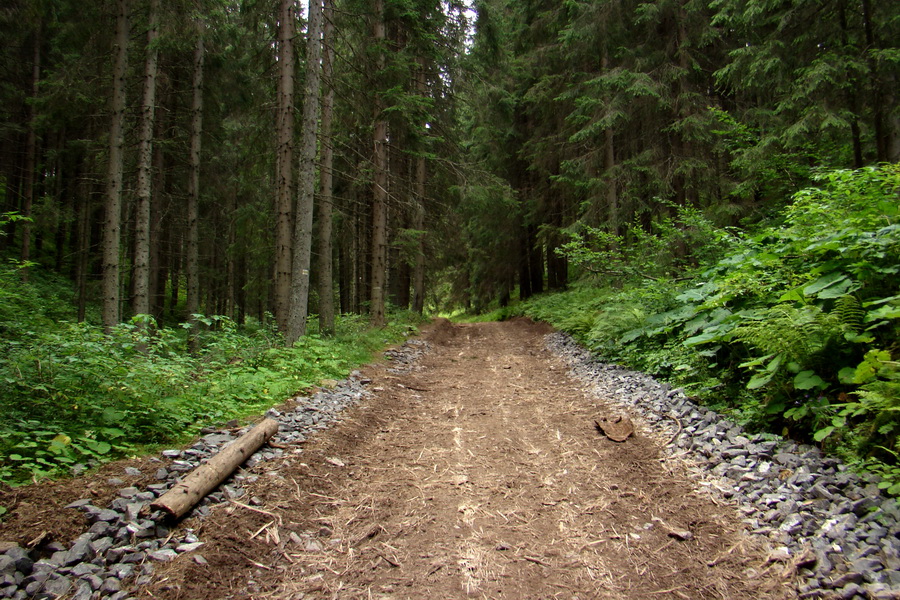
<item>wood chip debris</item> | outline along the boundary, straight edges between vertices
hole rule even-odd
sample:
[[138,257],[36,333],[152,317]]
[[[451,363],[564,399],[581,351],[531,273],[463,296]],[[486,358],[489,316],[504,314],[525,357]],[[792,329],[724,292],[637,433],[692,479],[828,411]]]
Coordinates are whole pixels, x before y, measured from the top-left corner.
[[658,517],[651,518],[651,520],[659,525],[665,531],[668,536],[680,541],[689,541],[694,537],[692,532],[686,529],[671,526]]

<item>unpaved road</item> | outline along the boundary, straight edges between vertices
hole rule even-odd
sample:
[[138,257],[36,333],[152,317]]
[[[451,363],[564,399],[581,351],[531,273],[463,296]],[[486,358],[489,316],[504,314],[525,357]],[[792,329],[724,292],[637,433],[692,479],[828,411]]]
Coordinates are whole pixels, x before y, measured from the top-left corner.
[[[143,598],[363,599],[554,598],[564,599],[757,598],[790,597],[789,582],[741,530],[735,509],[705,492],[673,460],[660,458],[658,442],[640,434],[620,445],[603,438],[594,430],[593,419],[610,412],[601,400],[586,394],[542,344],[545,327],[522,321],[466,325],[439,324],[426,336],[433,348],[412,372],[402,375],[388,374],[388,365],[375,365],[367,371],[377,395],[347,413],[342,423],[310,440],[284,460],[265,463],[250,492],[261,505],[219,505],[206,520],[182,523],[196,528],[205,542],[200,565],[188,555],[156,569],[154,583],[139,592]],[[669,535],[672,530],[690,530],[693,539],[681,540]]]

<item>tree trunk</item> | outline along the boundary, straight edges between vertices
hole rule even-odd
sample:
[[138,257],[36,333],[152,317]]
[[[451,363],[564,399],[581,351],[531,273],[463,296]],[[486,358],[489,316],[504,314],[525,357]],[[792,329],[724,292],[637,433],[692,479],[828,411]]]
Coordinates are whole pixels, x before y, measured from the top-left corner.
[[245,286],[247,279],[246,274],[247,270],[246,265],[246,252],[239,252],[236,261],[236,266],[235,296],[236,310],[235,319],[238,324],[245,325],[246,317],[246,308],[247,304]]
[[150,252],[152,173],[158,53],[156,41],[157,37],[159,0],[150,0],[149,10],[143,97],[141,111],[140,136],[138,162],[137,196],[135,210],[133,287],[134,291],[132,310],[135,315],[150,313]]
[[[9,149],[6,148],[7,144],[0,145],[0,151],[9,155],[9,162],[3,189],[4,204],[0,210],[4,212],[19,210],[19,200],[18,193],[23,174],[23,169],[19,163],[17,153],[13,150],[18,148],[18,139],[15,144],[8,144]],[[0,236],[0,251],[6,251],[9,247],[16,234],[17,221],[8,221],[2,229]]]
[[[28,123],[26,136],[23,196],[23,217],[31,218],[34,196],[34,184],[36,173],[37,138],[36,129],[36,110],[33,104],[28,107]],[[32,86],[32,98],[36,100],[38,96],[41,67],[41,48],[42,38],[41,34],[42,22],[37,22],[33,43]],[[23,222],[22,233],[21,261],[26,264],[31,258],[31,238],[33,227],[31,221],[27,220]],[[28,281],[28,270],[27,266],[20,271],[23,281]]]
[[544,266],[543,247],[537,240],[537,225],[529,225],[527,234],[529,251],[529,264],[531,272],[531,289],[533,294],[541,294],[544,290]]
[[[374,107],[374,173],[372,215],[372,243],[371,247],[372,257],[371,273],[370,322],[373,327],[382,327],[386,324],[385,305],[385,288],[387,269],[387,212],[388,190],[387,123],[384,113],[384,100],[380,91],[376,89]],[[377,71],[380,75],[385,67],[385,41],[384,0],[374,0],[373,37],[378,52]]]
[[127,0],[118,0],[114,49],[115,53],[115,65],[113,75],[113,89],[109,143],[109,159],[105,205],[105,220],[103,230],[102,297],[102,321],[105,328],[109,329],[118,323],[120,318],[120,262],[119,257],[121,233],[121,214],[123,167],[123,129],[125,113],[125,82],[127,65],[128,11]]
[[277,138],[275,183],[276,191],[275,255],[274,310],[279,329],[283,332],[287,331],[290,301],[293,219],[293,194],[294,106],[294,42],[296,17],[294,12],[295,0],[280,0],[279,9],[278,50],[279,77],[278,81],[276,126]]
[[[425,243],[426,191],[427,179],[426,160],[423,154],[416,158],[415,171],[415,198],[412,229],[416,231],[417,236],[412,274],[412,285],[413,289],[412,310],[422,315],[424,309],[425,287]],[[420,67],[417,74],[417,93],[423,97],[427,94],[426,75],[424,65],[424,60],[420,59]]]
[[186,239],[186,307],[189,320],[192,324],[190,339],[191,350],[196,350],[197,343],[195,314],[199,312],[199,211],[203,100],[204,34],[203,22],[199,19],[195,23],[197,36],[193,59],[192,96],[188,192],[186,218],[187,232]]
[[367,314],[369,308],[371,280],[370,282],[371,232],[371,201],[366,194],[367,204],[356,203],[354,225],[357,231],[353,237],[353,248],[354,254],[352,274],[353,278],[353,300],[354,312],[358,314]]
[[349,288],[347,267],[349,263],[347,250],[350,235],[348,235],[350,219],[349,214],[342,206],[338,205],[335,211],[338,216],[335,224],[334,235],[336,263],[338,312],[344,314],[349,313]]
[[333,69],[334,52],[332,46],[334,37],[333,14],[333,0],[324,0],[324,17],[323,36],[324,56],[322,65],[324,83],[326,87],[322,103],[321,126],[321,178],[319,208],[318,269],[319,321],[320,334],[331,335],[335,331],[332,230],[333,208],[333,155],[332,126],[334,102]]
[[[171,200],[167,192],[166,154],[162,144],[154,144],[154,161],[151,209],[150,259],[150,285],[151,311],[160,326],[163,322],[165,313],[165,294],[168,277],[168,257],[163,255],[164,250],[168,248],[172,238],[171,226],[166,226]],[[163,108],[155,118],[156,138],[160,139],[166,130],[168,111]],[[169,92],[161,97],[161,107],[168,107]]]
[[[893,106],[889,104],[885,104],[882,91],[882,82],[879,76],[877,63],[872,57],[871,52],[866,52],[870,75],[871,103],[873,110],[873,126],[876,148],[876,157],[878,162],[885,162],[889,160],[890,135],[885,126],[884,106]],[[862,9],[864,32],[867,50],[873,50],[880,49],[880,44],[877,44],[874,33],[874,26],[872,18],[871,0],[861,0],[860,8]]]
[[77,225],[76,224],[77,235],[75,266],[75,284],[77,296],[76,302],[77,308],[77,322],[83,322],[85,318],[87,298],[87,281],[89,274],[90,262],[91,226],[93,209],[92,196],[90,188],[87,184],[88,179],[85,172],[81,172],[77,186],[78,190]]
[[519,227],[518,251],[519,253],[519,297],[521,301],[529,298],[533,295],[532,278],[532,272],[529,265],[530,249],[530,242],[526,225],[522,224]]
[[291,301],[286,341],[289,346],[306,333],[310,284],[309,272],[311,260],[312,234],[316,171],[315,166],[320,98],[322,42],[322,0],[310,0],[307,47],[307,60],[298,179],[298,198],[293,246],[293,257],[291,269]]
[[183,231],[178,233],[177,239],[173,239],[171,245],[171,250],[169,256],[169,312],[176,321],[181,317],[177,311],[180,293],[180,288],[181,274],[183,262]]
[[[401,246],[395,243],[391,244],[389,239],[387,251],[387,278],[386,301],[398,308],[408,308],[410,294],[409,287],[411,282],[409,270],[409,259],[401,250]],[[405,153],[400,151],[397,146],[388,146],[388,163],[390,167],[388,187],[395,196],[395,202],[398,207],[413,207],[414,200],[412,196],[413,192],[412,164]],[[395,211],[388,211],[387,231],[392,232],[409,228],[409,217],[402,208]]]
[[[564,243],[561,232],[565,219],[565,200],[557,195],[552,195],[549,200],[550,206],[549,223],[552,227],[547,236],[546,253],[548,289],[553,290],[564,290],[567,286],[568,265],[566,257],[560,255],[555,251]],[[557,173],[559,167],[557,163]]]
[[279,425],[277,421],[267,418],[237,439],[229,443],[205,463],[199,466],[181,481],[176,484],[167,492],[151,504],[152,508],[159,509],[176,518],[183,516],[192,507],[222,482],[278,431]]
[[225,309],[224,314],[232,320],[236,320],[236,295],[237,271],[235,246],[237,241],[236,222],[235,224],[237,205],[237,190],[233,188],[228,193],[225,218],[227,230],[227,242],[225,250],[226,262],[225,295]]
[[351,268],[354,256],[353,243],[355,236],[349,234],[354,226],[349,213],[344,213],[341,217],[337,231],[338,247],[338,281],[340,308],[340,312],[344,314],[353,313],[352,298],[352,275]]
[[75,185],[75,161],[70,153],[64,152],[67,138],[65,129],[60,129],[57,135],[56,148],[56,155],[55,194],[61,207],[61,211],[55,225],[56,230],[54,246],[55,250],[54,263],[56,272],[61,273],[69,269],[65,269],[67,259],[72,254],[74,247],[71,243],[74,232],[71,220],[68,216],[75,213],[75,198],[76,194]]

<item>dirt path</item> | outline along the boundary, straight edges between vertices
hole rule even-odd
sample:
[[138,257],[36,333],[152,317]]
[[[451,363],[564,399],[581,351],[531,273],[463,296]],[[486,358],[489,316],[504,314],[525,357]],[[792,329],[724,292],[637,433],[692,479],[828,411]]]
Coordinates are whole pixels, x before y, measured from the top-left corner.
[[[671,461],[659,459],[658,443],[640,434],[621,445],[599,437],[592,420],[607,411],[600,400],[586,395],[541,343],[545,328],[526,321],[453,326],[445,322],[429,334],[433,350],[407,375],[390,374],[384,365],[369,370],[376,396],[349,412],[344,422],[315,438],[285,461],[270,463],[250,491],[260,506],[230,504],[195,525],[206,542],[199,564],[186,555],[156,571],[155,582],[141,593],[148,598],[379,598],[383,599],[522,598],[610,599],[711,598],[729,599],[782,597],[785,581],[764,565],[764,554],[738,529],[735,509],[698,490]],[[692,539],[680,540],[667,534],[674,529],[691,531]]]

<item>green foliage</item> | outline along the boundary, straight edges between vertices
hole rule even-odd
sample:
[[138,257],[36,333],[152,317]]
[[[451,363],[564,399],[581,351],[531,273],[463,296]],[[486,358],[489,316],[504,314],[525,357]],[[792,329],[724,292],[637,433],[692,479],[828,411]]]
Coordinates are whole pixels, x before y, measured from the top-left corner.
[[[386,329],[367,331],[363,317],[340,318],[335,336],[325,340],[314,334],[300,339],[292,348],[283,348],[279,334],[266,327],[241,327],[226,317],[196,315],[202,326],[200,352],[192,355],[187,350],[187,329],[157,327],[150,316],[141,315],[105,334],[100,327],[84,323],[60,322],[27,331],[14,327],[10,317],[23,319],[16,305],[6,304],[2,325],[6,334],[0,342],[0,408],[5,416],[0,426],[0,482],[14,484],[37,478],[61,474],[139,451],[143,447],[173,442],[194,434],[203,426],[256,414],[325,379],[343,378],[353,367],[370,359],[374,351],[413,332],[418,318],[409,313],[396,313]],[[29,307],[27,290],[17,295]]]
[[[869,460],[874,469],[894,474],[889,487],[900,481],[895,465],[900,427],[900,408],[897,335],[900,328],[900,201],[900,165],[883,165],[877,168],[823,172],[814,176],[820,185],[797,193],[779,221],[740,238],[730,234],[708,235],[721,252],[722,244],[729,244],[724,256],[701,267],[691,279],[681,282],[666,278],[637,284],[635,277],[620,289],[579,289],[569,293],[542,297],[526,303],[525,313],[565,329],[602,356],[671,379],[747,425],[829,445],[853,461]],[[601,249],[589,248],[585,236],[568,247],[572,260],[624,265],[619,272],[643,273],[645,257],[621,238]],[[610,240],[606,232],[593,238]]]
[[637,220],[627,227],[625,234],[618,235],[605,229],[578,223],[567,231],[569,241],[557,248],[557,254],[564,256],[574,265],[595,274],[629,280],[644,278],[653,279],[664,277],[671,277],[718,257],[726,246],[730,235],[727,231],[717,227],[699,210],[694,207],[676,205],[657,199],[660,203],[669,207],[675,215],[654,220],[649,231]]

